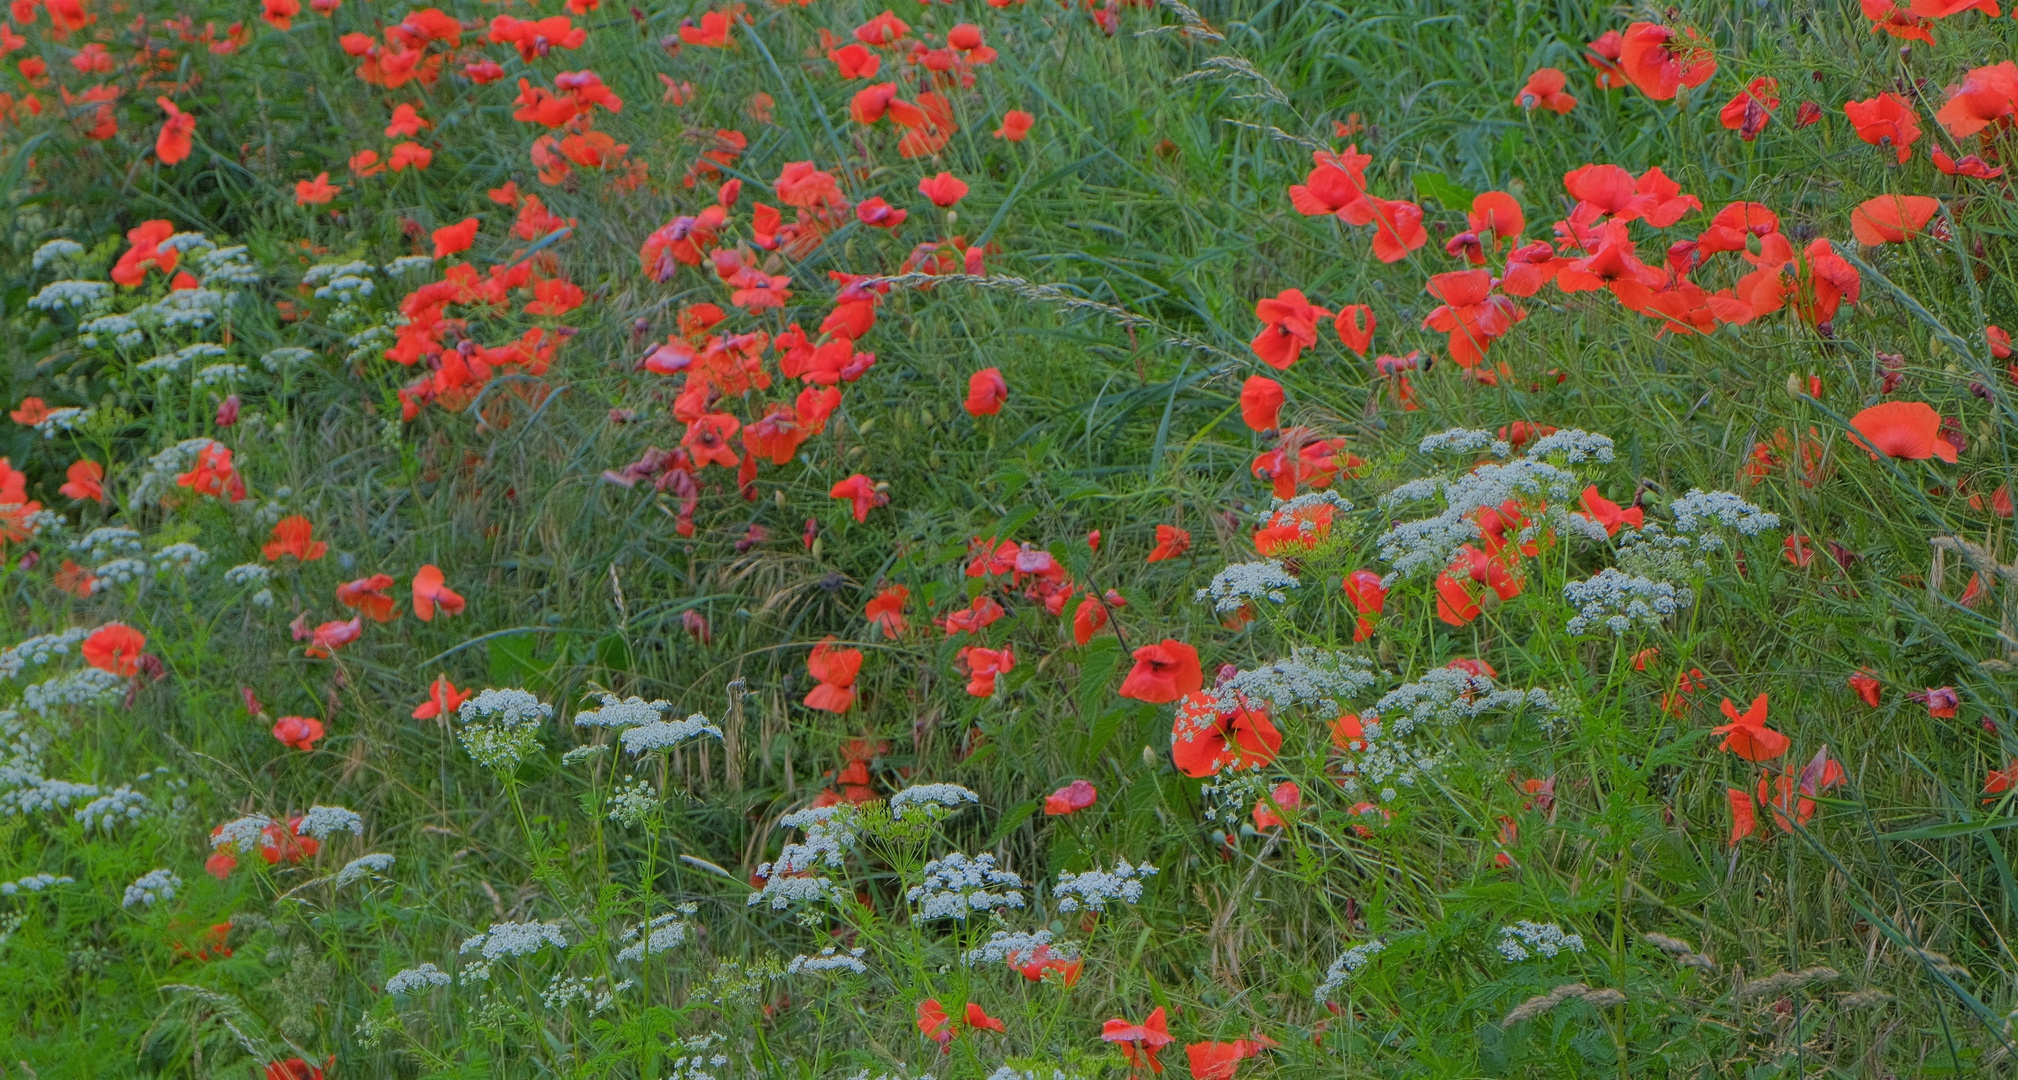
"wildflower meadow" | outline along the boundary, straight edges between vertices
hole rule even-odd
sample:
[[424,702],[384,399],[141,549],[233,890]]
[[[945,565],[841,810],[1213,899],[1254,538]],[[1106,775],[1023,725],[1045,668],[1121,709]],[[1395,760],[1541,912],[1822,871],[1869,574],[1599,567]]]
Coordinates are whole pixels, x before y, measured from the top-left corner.
[[358,0],[12,0],[0,40],[0,1077],[449,1080],[1259,1080],[1269,1077],[1879,1078],[2018,1075],[2018,548],[2012,537],[2018,390],[2018,19],[1997,0],[1490,0]]

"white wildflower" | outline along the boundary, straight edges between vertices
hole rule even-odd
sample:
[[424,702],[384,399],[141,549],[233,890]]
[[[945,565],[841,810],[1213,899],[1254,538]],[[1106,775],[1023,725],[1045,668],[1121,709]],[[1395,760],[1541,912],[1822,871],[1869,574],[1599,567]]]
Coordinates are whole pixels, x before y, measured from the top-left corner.
[[39,666],[62,656],[68,656],[74,647],[81,643],[91,631],[81,628],[73,628],[56,633],[40,635],[26,639],[9,648],[0,651],[0,678],[13,679],[28,667]]
[[965,921],[971,912],[1024,907],[1023,880],[1013,872],[998,868],[992,853],[971,857],[959,852],[953,852],[925,864],[923,881],[907,890],[906,900],[919,906],[913,921],[922,922],[950,918]]
[[862,959],[867,950],[857,947],[845,953],[838,952],[836,946],[825,946],[818,954],[809,956],[802,954],[794,957],[786,966],[787,974],[844,972],[855,974],[865,974],[869,968]]
[[1685,534],[1700,534],[1712,527],[1721,526],[1748,537],[1779,526],[1778,516],[1759,507],[1730,492],[1724,491],[1705,492],[1700,489],[1693,489],[1670,504],[1670,511],[1674,515],[1676,531]]
[[314,353],[309,349],[290,346],[272,350],[262,355],[261,364],[268,371],[277,374],[285,367],[303,363],[314,358]]
[[967,805],[978,804],[979,798],[976,793],[960,785],[947,783],[931,783],[911,786],[891,796],[888,802],[888,808],[895,819],[904,820],[908,814],[923,811],[928,818],[935,818],[940,814]]
[[27,301],[28,307],[39,310],[54,311],[63,308],[86,308],[110,298],[112,291],[111,283],[95,281],[65,280],[51,283],[45,286]]
[[1086,908],[1103,912],[1109,903],[1136,905],[1143,896],[1143,881],[1159,872],[1157,868],[1145,862],[1137,867],[1121,859],[1111,871],[1096,868],[1079,874],[1063,872],[1053,892],[1059,912],[1072,912]]
[[364,825],[360,814],[343,807],[315,805],[303,815],[295,830],[297,835],[309,836],[321,841],[338,832],[348,832],[362,837]]
[[1334,960],[1327,970],[1324,980],[1319,984],[1314,993],[1314,1000],[1321,1005],[1354,978],[1357,974],[1371,963],[1374,956],[1385,950],[1386,942],[1380,939],[1373,939],[1346,950]]
[[626,752],[634,756],[656,751],[669,751],[691,740],[706,735],[721,739],[722,731],[703,714],[695,713],[684,720],[675,722],[659,720],[624,729],[619,736]]
[[620,939],[629,944],[616,955],[618,961],[640,961],[647,957],[670,951],[689,939],[691,931],[687,920],[698,910],[696,904],[681,904],[675,911],[655,917],[641,927],[627,930]]
[[37,893],[59,885],[75,884],[75,879],[66,875],[62,876],[45,873],[38,873],[7,882],[0,882],[0,896],[13,896],[22,892]]
[[45,243],[37,248],[31,259],[32,268],[38,272],[55,261],[72,261],[86,252],[86,248],[81,244],[73,240],[59,238]]
[[1563,591],[1564,599],[1578,610],[1568,621],[1566,629],[1571,636],[1580,636],[1600,626],[1614,635],[1623,635],[1635,628],[1657,630],[1665,618],[1692,605],[1694,596],[1691,589],[1624,573],[1616,568],[1608,568],[1591,578],[1567,583]]
[[1512,455],[1513,449],[1510,443],[1498,437],[1491,431],[1474,429],[1454,428],[1425,437],[1418,446],[1419,452],[1425,455],[1443,452],[1469,454],[1483,450],[1503,459]]
[[390,994],[411,994],[449,985],[451,980],[448,974],[439,970],[433,963],[422,963],[415,967],[401,970],[387,979],[384,986],[386,992]]
[[387,853],[370,853],[354,859],[345,864],[334,877],[334,887],[341,888],[366,877],[371,874],[382,874],[393,866],[396,861],[395,856]]
[[472,936],[463,942],[459,951],[463,955],[479,952],[485,962],[495,962],[503,958],[530,955],[538,952],[548,944],[565,949],[567,945],[560,922],[495,922],[484,933]]
[[120,699],[124,682],[119,676],[93,667],[85,667],[28,687],[23,691],[22,704],[35,713],[44,715],[61,706],[86,706],[112,703]]
[[1500,928],[1500,940],[1495,948],[1508,960],[1517,962],[1528,959],[1532,954],[1552,959],[1561,952],[1585,952],[1585,943],[1581,935],[1566,933],[1560,925],[1552,923],[1545,924],[1522,920],[1513,925]]
[[272,819],[261,815],[247,815],[235,819],[222,825],[211,837],[211,847],[216,850],[231,850],[242,853],[254,851],[264,842],[264,831],[275,823]]
[[994,931],[987,942],[963,955],[963,963],[971,966],[978,963],[1005,963],[1020,967],[1038,959],[1040,950],[1045,958],[1055,957],[1067,961],[1077,958],[1079,953],[1078,947],[1070,943],[1056,941],[1053,933],[1046,928],[1031,932]]
[[192,574],[203,566],[210,558],[209,554],[194,543],[182,542],[166,546],[154,554],[155,571],[164,573],[178,571],[185,576]]
[[1267,600],[1279,605],[1287,602],[1287,590],[1300,587],[1300,582],[1288,572],[1280,560],[1268,559],[1228,565],[1216,574],[1209,586],[1196,590],[1195,599],[1201,602],[1211,601],[1216,613],[1224,615],[1236,612],[1259,600]]
[[73,818],[88,830],[110,831],[118,826],[140,820],[154,808],[151,800],[143,793],[132,789],[130,785],[123,785],[113,791],[102,794],[79,809]]
[[172,900],[183,885],[183,880],[166,868],[159,868],[142,875],[125,888],[122,903],[122,907],[151,906],[159,902]]
[[638,697],[620,699],[613,694],[603,693],[600,697],[601,707],[576,712],[573,723],[578,727],[599,727],[620,729],[639,726],[660,721],[673,706],[671,702],[663,700],[646,701]]
[[237,586],[254,585],[264,585],[271,580],[272,568],[259,563],[247,563],[234,566],[227,570],[222,579],[228,584]]
[[1607,464],[1615,459],[1615,449],[1613,441],[1605,435],[1574,429],[1562,429],[1543,436],[1527,449],[1525,456],[1532,460],[1542,460],[1560,456],[1566,463],[1575,464],[1590,460]]
[[486,722],[505,727],[536,726],[552,717],[552,707],[541,702],[532,694],[522,689],[486,689],[460,706],[458,714],[463,723]]
[[1309,707],[1334,714],[1342,710],[1342,704],[1370,689],[1378,678],[1365,656],[1299,645],[1290,656],[1249,671],[1242,671],[1216,689],[1220,709],[1236,708],[1243,700],[1278,711],[1300,706]]

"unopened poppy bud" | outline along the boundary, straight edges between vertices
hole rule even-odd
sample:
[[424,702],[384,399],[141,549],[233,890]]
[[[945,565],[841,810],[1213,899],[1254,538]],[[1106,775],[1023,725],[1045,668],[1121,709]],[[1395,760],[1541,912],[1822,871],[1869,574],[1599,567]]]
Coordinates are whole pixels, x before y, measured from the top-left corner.
[[1383,635],[1377,639],[1376,652],[1381,664],[1385,666],[1392,666],[1395,662],[1395,653],[1390,640]]
[[1504,605],[1497,591],[1488,588],[1481,596],[1478,602],[1480,609],[1487,614],[1495,613]]
[[949,226],[955,223],[958,218],[958,214],[956,210],[951,210],[949,209],[946,216]]
[[1789,394],[1796,397],[1803,396],[1803,388],[1799,376],[1794,373],[1789,373],[1786,380],[1786,389]]
[[1144,745],[1141,750],[1141,758],[1146,767],[1157,768],[1161,763],[1160,757],[1150,745]]

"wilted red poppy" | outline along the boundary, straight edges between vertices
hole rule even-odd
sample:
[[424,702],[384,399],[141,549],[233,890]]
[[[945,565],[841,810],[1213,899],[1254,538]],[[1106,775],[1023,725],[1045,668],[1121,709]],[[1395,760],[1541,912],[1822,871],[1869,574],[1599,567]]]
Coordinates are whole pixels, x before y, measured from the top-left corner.
[[1177,710],[1172,729],[1172,760],[1184,775],[1199,778],[1214,775],[1223,768],[1246,769],[1273,761],[1284,739],[1272,724],[1266,710],[1243,701],[1230,708],[1222,708],[1215,694],[1189,690]]
[[304,655],[310,658],[330,658],[336,649],[358,640],[362,632],[362,615],[347,622],[331,621],[320,624],[309,635],[310,644],[304,651]]
[[1376,326],[1376,318],[1370,306],[1361,304],[1342,305],[1333,322],[1334,328],[1344,345],[1358,356],[1363,358],[1371,345]]
[[818,683],[802,701],[809,708],[840,714],[848,713],[855,700],[854,685],[864,656],[859,650],[837,647],[835,637],[830,636],[813,647],[808,659],[808,673]]
[[1758,77],[1721,109],[1719,115],[1721,125],[1728,130],[1738,131],[1742,139],[1750,141],[1756,138],[1770,120],[1771,112],[1780,105],[1777,80],[1770,77]]
[[1957,449],[1941,435],[1941,416],[1930,405],[1916,401],[1890,401],[1864,409],[1851,418],[1852,441],[1868,450],[1898,459],[1923,460],[1933,457],[1949,463],[1957,462]]
[[1111,1018],[1104,1023],[1101,1038],[1105,1041],[1118,1044],[1125,1059],[1131,1068],[1148,1067],[1153,1073],[1161,1073],[1164,1069],[1157,1056],[1163,1048],[1175,1041],[1168,1031],[1165,1009],[1159,1005],[1142,1023],[1132,1023],[1123,1018]]
[[1726,736],[1718,748],[1730,750],[1746,760],[1757,762],[1770,761],[1783,755],[1790,746],[1789,737],[1766,727],[1768,711],[1768,694],[1761,693],[1741,716],[1728,698],[1722,700],[1721,710],[1730,723],[1712,729],[1712,733]]
[[1049,816],[1065,816],[1090,808],[1095,804],[1098,792],[1094,785],[1082,778],[1058,789],[1046,797],[1044,804],[1044,813]]
[[1744,839],[1753,835],[1756,829],[1756,819],[1753,799],[1750,793],[1738,788],[1727,788],[1727,800],[1732,819],[1732,825],[1728,840],[1728,846],[1735,847]]
[[1992,166],[1979,156],[1974,154],[1966,155],[1959,160],[1952,157],[1936,146],[1931,152],[1931,158],[1937,169],[1946,175],[1961,176],[1978,179],[1994,179],[2003,175],[2003,166]]
[[315,742],[324,736],[325,732],[323,723],[317,718],[294,716],[283,716],[276,721],[272,728],[273,736],[285,746],[302,751],[313,751]]
[[1191,535],[1188,531],[1166,524],[1156,525],[1157,544],[1145,561],[1152,563],[1175,558],[1188,551],[1191,543]]
[[1005,380],[999,368],[991,367],[974,372],[969,379],[968,395],[962,405],[973,417],[997,415],[1010,393]]
[[908,629],[903,613],[909,594],[908,588],[900,584],[893,584],[880,591],[865,607],[865,617],[882,631],[885,637],[894,639],[903,635]]
[[953,1021],[936,999],[927,999],[917,1004],[915,1024],[922,1035],[938,1043],[944,1048],[949,1046],[956,1033],[953,1027]]
[[339,585],[336,591],[336,598],[341,605],[358,610],[378,623],[386,623],[396,614],[395,601],[383,591],[395,582],[390,575],[380,573]]
[[888,505],[890,498],[887,492],[887,484],[878,484],[863,474],[857,473],[835,484],[829,491],[830,498],[849,500],[854,518],[857,522],[864,522],[871,508]]
[[1034,124],[1034,116],[1026,111],[1011,109],[1003,115],[1001,126],[993,132],[993,136],[1011,142],[1022,142]]
[[1940,208],[1939,200],[1928,196],[1885,195],[1868,200],[1853,209],[1851,216],[1852,233],[1859,242],[1868,246],[1905,241],[1920,234]]
[[1202,687],[1202,671],[1197,652],[1192,646],[1177,640],[1167,638],[1158,643],[1133,650],[1134,666],[1117,691],[1121,696],[1156,704],[1170,703]]
[[146,636],[124,623],[112,622],[101,626],[86,637],[81,648],[81,655],[90,666],[117,676],[133,676],[139,669],[139,662],[146,644]]
[[1848,677],[1847,684],[1866,705],[1876,709],[1881,703],[1881,682],[1868,671],[1861,670]]
[[1251,813],[1256,830],[1263,830],[1285,827],[1286,823],[1280,813],[1296,811],[1301,805],[1301,788],[1292,781],[1285,781],[1273,787],[1268,800],[1258,800]]
[[156,153],[162,164],[172,166],[186,159],[192,152],[195,117],[182,112],[169,98],[157,96],[156,103],[168,114],[156,139]]

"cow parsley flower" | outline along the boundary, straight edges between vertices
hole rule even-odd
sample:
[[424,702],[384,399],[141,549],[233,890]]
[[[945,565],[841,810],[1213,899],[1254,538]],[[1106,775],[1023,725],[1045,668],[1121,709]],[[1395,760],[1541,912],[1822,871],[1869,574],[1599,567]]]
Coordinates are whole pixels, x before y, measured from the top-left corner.
[[58,885],[75,884],[75,879],[67,875],[61,876],[44,873],[38,873],[7,882],[0,882],[0,896],[14,896],[21,892],[38,893]]
[[1379,939],[1373,939],[1348,949],[1333,961],[1314,993],[1314,1001],[1321,1005],[1371,963],[1374,957],[1386,949],[1386,941]]
[[224,572],[223,579],[227,584],[236,586],[257,585],[265,585],[271,578],[272,571],[270,567],[257,563],[247,563],[234,566]]
[[1553,958],[1561,952],[1585,952],[1585,942],[1581,935],[1566,933],[1560,925],[1552,923],[1545,924],[1522,920],[1510,926],[1501,928],[1497,951],[1510,961],[1518,962],[1536,955],[1546,958]]
[[1486,430],[1455,428],[1427,436],[1419,443],[1418,451],[1425,455],[1445,452],[1449,453],[1472,454],[1484,450],[1499,458],[1510,457],[1513,451],[1511,443]]
[[1600,463],[1609,463],[1615,459],[1615,445],[1608,436],[1576,429],[1562,429],[1544,436],[1534,442],[1526,451],[1526,458],[1539,461],[1559,456],[1567,464],[1577,464],[1590,459]]
[[674,911],[653,918],[641,927],[627,930],[620,939],[629,944],[617,954],[618,961],[640,961],[647,957],[670,951],[687,941],[690,936],[690,925],[687,921],[698,909],[697,905],[689,903],[681,905]]
[[182,542],[166,546],[154,554],[154,565],[157,572],[165,573],[178,571],[185,576],[191,575],[209,560],[210,555],[195,543]]
[[44,715],[61,706],[87,706],[97,704],[111,704],[120,698],[124,681],[118,676],[94,667],[85,667],[25,688],[22,697],[22,704],[38,714]]
[[387,979],[383,986],[387,994],[405,995],[424,992],[430,989],[448,986],[451,981],[450,975],[440,970],[432,963],[421,963],[415,967],[401,970]]
[[596,727],[621,729],[640,726],[660,721],[673,706],[671,702],[663,700],[646,701],[635,696],[623,700],[613,694],[605,693],[599,696],[600,707],[579,711],[575,714],[574,723],[576,727]]
[[149,906],[172,899],[183,886],[183,880],[165,868],[152,870],[136,879],[124,889],[122,907]]
[[127,784],[101,795],[78,810],[73,818],[88,830],[110,831],[118,826],[140,820],[153,810],[153,803],[144,793],[134,790]]
[[309,836],[321,841],[338,832],[348,832],[354,835],[363,836],[363,822],[360,815],[346,808],[316,805],[303,815],[296,827],[296,835]]
[[1695,596],[1690,589],[1625,573],[1616,568],[1608,568],[1591,578],[1567,583],[1563,591],[1564,597],[1578,612],[1567,621],[1566,630],[1571,636],[1581,636],[1599,625],[1617,637],[1637,628],[1656,630],[1667,617],[1692,605]]
[[541,702],[532,694],[522,689],[485,689],[475,697],[462,703],[457,714],[463,723],[485,722],[505,727],[536,726],[552,717],[552,707]]
[[980,963],[1006,963],[1019,967],[1032,961],[1041,949],[1046,955],[1069,961],[1080,956],[1078,947],[1068,942],[1056,942],[1053,932],[1045,928],[1032,932],[1010,931],[995,931],[984,944],[962,955],[963,962],[970,966]]
[[38,247],[31,258],[31,267],[38,272],[51,263],[59,261],[69,262],[84,254],[87,250],[83,245],[74,240],[59,238],[47,242]]
[[233,850],[241,853],[255,851],[263,842],[264,831],[275,823],[272,819],[261,815],[246,815],[223,824],[211,837],[211,847],[216,850]]
[[775,910],[783,910],[795,903],[821,901],[832,895],[834,886],[829,878],[814,874],[819,867],[841,867],[859,832],[859,821],[852,807],[837,805],[804,809],[781,817],[780,826],[803,830],[803,841],[785,844],[777,860],[760,863],[756,874],[765,880],[763,888],[749,897],[748,905],[767,904]]
[[1264,705],[1273,712],[1299,706],[1309,707],[1336,714],[1343,703],[1356,697],[1374,685],[1377,676],[1366,658],[1349,652],[1298,645],[1289,656],[1256,669],[1241,671],[1217,688],[1217,700],[1221,710],[1235,708],[1242,701]]
[[965,805],[978,804],[979,798],[976,793],[960,785],[947,783],[931,783],[911,786],[891,796],[888,802],[888,808],[893,818],[903,820],[910,814],[921,814],[931,820]]
[[54,281],[45,286],[26,302],[29,307],[37,310],[54,311],[64,308],[87,308],[110,298],[113,288],[108,282],[74,280]]
[[314,358],[314,354],[310,349],[290,346],[271,350],[261,356],[261,364],[268,371],[277,374],[285,367],[304,363]]
[[463,942],[459,950],[462,955],[480,953],[484,961],[493,963],[501,959],[535,954],[549,944],[564,949],[569,945],[562,933],[562,925],[557,922],[495,922],[484,933],[472,936]]
[[626,752],[634,756],[656,751],[669,751],[703,735],[722,739],[722,731],[705,715],[696,713],[680,721],[657,720],[624,729],[619,736]]
[[[634,783],[617,785],[611,795],[608,819],[628,826],[635,826],[643,822],[658,806],[658,794],[648,780],[636,779]],[[563,764],[567,763],[565,754]]]
[[1147,862],[1135,867],[1121,859],[1111,871],[1096,868],[1079,874],[1063,872],[1053,892],[1059,912],[1073,912],[1086,908],[1103,912],[1110,903],[1136,905],[1143,896],[1143,882],[1159,870]]
[[845,953],[838,952],[836,946],[825,946],[818,954],[809,956],[802,954],[794,957],[786,966],[787,974],[844,972],[858,975],[867,973],[868,968],[862,957],[866,955],[866,949],[857,947]]
[[1269,559],[1228,565],[1216,574],[1209,586],[1196,590],[1195,599],[1201,602],[1211,601],[1216,613],[1224,615],[1238,611],[1259,600],[1267,600],[1280,605],[1287,602],[1287,590],[1300,587],[1300,582],[1286,570],[1282,561]]
[[464,726],[457,733],[457,737],[474,760],[484,767],[503,774],[510,774],[523,759],[539,747],[538,730],[541,723],[551,717],[552,709],[524,689],[487,689],[461,705],[458,715]]
[[86,628],[72,628],[58,633],[38,635],[24,640],[0,652],[0,678],[13,679],[28,667],[39,666],[62,656],[66,656],[91,633]]
[[[1446,667],[1427,671],[1416,680],[1393,689],[1360,716],[1366,747],[1351,760],[1356,773],[1347,777],[1343,785],[1348,792],[1359,790],[1361,782],[1409,786],[1442,764],[1446,748],[1443,730],[1493,711],[1539,710],[1546,726],[1558,708],[1553,698],[1544,690],[1495,689],[1490,678],[1459,668]],[[1384,802],[1395,796],[1383,793]]]
[[1714,527],[1728,528],[1748,537],[1779,526],[1780,520],[1777,514],[1765,510],[1728,491],[1707,492],[1696,487],[1670,504],[1670,511],[1674,515],[1676,532],[1698,535]]
[[375,873],[382,874],[393,866],[397,860],[393,855],[386,853],[370,853],[352,860],[344,865],[334,877],[334,887],[341,888]]
[[1023,880],[1013,872],[997,868],[994,855],[986,853],[972,858],[960,852],[953,852],[925,864],[923,881],[907,890],[906,899],[920,908],[913,921],[923,922],[946,918],[965,921],[971,912],[1024,907]]
[[135,555],[143,552],[143,544],[139,535],[134,529],[118,526],[98,527],[70,542],[69,547],[72,551],[87,553],[91,561],[100,561],[123,555]]

